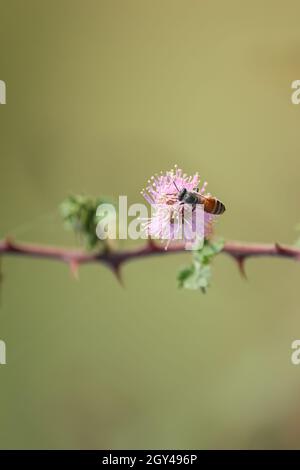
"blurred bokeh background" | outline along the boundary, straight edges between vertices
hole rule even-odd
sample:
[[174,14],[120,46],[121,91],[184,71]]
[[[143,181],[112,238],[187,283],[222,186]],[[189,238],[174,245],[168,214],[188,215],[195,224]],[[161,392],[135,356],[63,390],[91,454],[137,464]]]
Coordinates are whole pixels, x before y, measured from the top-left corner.
[[[0,107],[0,237],[11,234],[19,240],[64,245],[77,244],[72,235],[65,232],[55,208],[70,192],[112,196],[127,194],[131,202],[141,202],[140,190],[153,173],[171,168],[176,163],[188,173],[198,171],[209,183],[209,190],[225,201],[228,210],[218,223],[217,233],[228,239],[291,242],[297,237],[295,226],[300,220],[300,142],[299,135],[300,107],[291,104],[291,82],[300,78],[300,7],[298,1],[278,1],[130,0],[0,0],[0,78],[7,84],[7,104]],[[189,260],[189,254],[137,261],[124,267],[125,289],[121,288],[108,270],[101,266],[81,267],[79,283],[73,280],[65,264],[7,257],[2,260],[4,277],[1,293],[0,336],[7,344],[7,366],[0,366],[0,448],[300,448],[300,367],[291,365],[291,341],[300,338],[300,266],[290,261],[272,259],[250,260],[247,265],[248,283],[241,279],[234,263],[223,255],[215,259],[213,284],[207,295],[176,289],[176,269]]]

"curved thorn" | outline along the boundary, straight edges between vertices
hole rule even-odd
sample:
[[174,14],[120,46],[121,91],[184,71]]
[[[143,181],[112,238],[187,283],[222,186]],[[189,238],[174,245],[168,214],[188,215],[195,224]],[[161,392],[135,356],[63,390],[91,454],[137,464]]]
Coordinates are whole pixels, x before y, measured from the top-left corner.
[[245,256],[237,256],[236,259],[238,266],[239,271],[241,275],[244,279],[247,279],[247,277],[245,269]]
[[114,265],[112,266],[112,270],[118,281],[121,286],[125,288],[124,283],[121,271],[121,264],[117,264],[119,265]]
[[69,263],[70,271],[72,276],[75,280],[79,280],[79,263],[74,259],[72,259]]
[[282,254],[286,254],[287,252],[287,250],[281,245],[277,242],[275,242],[275,248],[277,252],[277,253]]

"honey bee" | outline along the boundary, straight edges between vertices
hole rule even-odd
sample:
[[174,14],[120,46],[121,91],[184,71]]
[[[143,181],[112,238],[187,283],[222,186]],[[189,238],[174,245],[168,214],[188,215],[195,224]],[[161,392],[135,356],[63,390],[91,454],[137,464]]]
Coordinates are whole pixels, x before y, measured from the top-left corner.
[[195,208],[197,204],[202,204],[204,207],[204,211],[208,213],[216,215],[222,215],[225,211],[225,205],[221,201],[214,197],[209,195],[204,196],[198,192],[199,188],[194,191],[189,191],[185,188],[179,189],[174,181],[173,182],[175,186],[178,191],[178,195],[177,197],[179,201],[183,204],[191,204]]

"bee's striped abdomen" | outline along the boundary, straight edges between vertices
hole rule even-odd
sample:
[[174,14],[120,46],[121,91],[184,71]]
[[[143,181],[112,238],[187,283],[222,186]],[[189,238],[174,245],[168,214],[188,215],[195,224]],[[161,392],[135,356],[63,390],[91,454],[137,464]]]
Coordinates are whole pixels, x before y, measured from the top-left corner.
[[225,211],[225,207],[223,203],[217,199],[215,199],[215,205],[214,209],[212,213],[216,215],[220,215],[224,213]]
[[225,211],[225,207],[223,203],[217,199],[213,197],[207,197],[204,201],[204,210],[208,213],[210,213],[216,215],[220,215],[224,213]]

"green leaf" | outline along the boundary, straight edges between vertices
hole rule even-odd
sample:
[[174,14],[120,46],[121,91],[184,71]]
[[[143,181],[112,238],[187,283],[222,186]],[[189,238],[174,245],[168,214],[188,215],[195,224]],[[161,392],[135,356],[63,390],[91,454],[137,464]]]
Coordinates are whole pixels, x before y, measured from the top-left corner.
[[196,290],[202,290],[204,293],[209,285],[211,274],[211,267],[208,265],[202,265],[199,263],[194,261],[192,265],[184,268],[179,271],[177,279],[179,283],[179,287],[187,289]]
[[103,198],[98,198],[94,199],[84,195],[71,195],[63,201],[60,207],[60,211],[66,226],[80,236],[85,245],[88,249],[92,249],[103,244],[103,241],[99,240],[96,233],[96,229],[99,219],[96,215],[97,208],[100,204],[112,202]]
[[179,284],[179,287],[185,287],[185,284],[188,279],[193,275],[194,270],[194,266],[192,265],[180,269],[177,275],[177,279]]
[[221,239],[213,241],[206,240],[201,249],[193,251],[193,261],[191,265],[183,268],[179,271],[177,278],[179,287],[189,289],[206,291],[210,283],[212,273],[211,268],[211,263],[213,259],[224,247],[224,240]]

